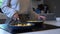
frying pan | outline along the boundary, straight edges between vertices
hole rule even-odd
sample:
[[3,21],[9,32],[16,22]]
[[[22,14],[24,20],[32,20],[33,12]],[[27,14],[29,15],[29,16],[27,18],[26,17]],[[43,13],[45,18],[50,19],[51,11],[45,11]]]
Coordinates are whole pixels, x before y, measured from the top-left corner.
[[22,29],[23,28],[28,29],[32,28],[35,24],[34,23],[26,22],[29,18],[29,15],[27,14],[20,14],[19,17],[20,20],[12,20],[10,24],[10,27],[14,29]]

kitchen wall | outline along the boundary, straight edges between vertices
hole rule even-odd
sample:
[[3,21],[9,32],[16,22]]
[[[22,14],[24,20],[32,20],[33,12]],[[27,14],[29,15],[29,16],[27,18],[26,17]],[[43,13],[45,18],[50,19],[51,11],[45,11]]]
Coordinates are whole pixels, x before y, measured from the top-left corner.
[[43,3],[48,4],[49,8],[52,13],[55,13],[56,17],[60,17],[59,13],[60,15],[60,0],[44,0],[45,2]]
[[37,1],[33,0],[35,1],[30,0],[32,1],[32,7],[37,8],[37,5],[40,4],[44,4],[44,1],[43,0]]

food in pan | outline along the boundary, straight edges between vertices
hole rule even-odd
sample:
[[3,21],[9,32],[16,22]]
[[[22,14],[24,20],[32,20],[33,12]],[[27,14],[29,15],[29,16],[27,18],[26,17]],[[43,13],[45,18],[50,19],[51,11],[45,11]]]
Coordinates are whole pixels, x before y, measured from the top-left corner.
[[16,24],[13,26],[22,26],[22,24]]
[[27,23],[27,26],[31,26],[33,24]]
[[41,21],[26,21],[29,22],[43,22]]
[[13,26],[31,26],[33,24],[28,23],[26,24],[17,24]]

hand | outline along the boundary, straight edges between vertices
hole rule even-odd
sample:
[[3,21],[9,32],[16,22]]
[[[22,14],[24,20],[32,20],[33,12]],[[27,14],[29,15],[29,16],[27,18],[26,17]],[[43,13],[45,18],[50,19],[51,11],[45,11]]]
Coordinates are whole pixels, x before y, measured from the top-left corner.
[[45,22],[46,18],[45,16],[44,16],[38,16],[38,19],[42,18]]
[[15,13],[13,16],[13,18],[15,18],[19,20],[19,16],[18,13]]

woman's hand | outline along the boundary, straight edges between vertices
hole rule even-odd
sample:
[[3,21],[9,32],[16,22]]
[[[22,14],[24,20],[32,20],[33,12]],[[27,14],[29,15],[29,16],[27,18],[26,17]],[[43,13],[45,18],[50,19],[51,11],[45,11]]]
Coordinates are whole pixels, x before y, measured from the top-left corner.
[[15,18],[19,20],[19,14],[17,13],[16,12],[13,16],[13,18]]
[[45,22],[46,18],[45,16],[44,16],[38,16],[38,19],[42,18]]

